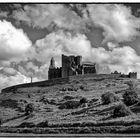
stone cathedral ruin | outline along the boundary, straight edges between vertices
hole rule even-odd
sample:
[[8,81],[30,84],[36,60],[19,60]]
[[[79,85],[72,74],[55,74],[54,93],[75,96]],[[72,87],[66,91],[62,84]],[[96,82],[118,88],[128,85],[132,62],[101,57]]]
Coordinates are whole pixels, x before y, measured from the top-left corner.
[[13,92],[14,94],[18,88],[31,87],[40,86],[40,87],[56,85],[57,84],[64,84],[69,82],[69,81],[72,77],[76,77],[77,75],[81,75],[82,78],[82,75],[91,76],[95,77],[95,78],[104,76],[104,77],[120,78],[118,77],[127,78],[132,78],[136,79],[137,77],[137,72],[130,72],[127,74],[123,74],[116,71],[112,73],[108,74],[99,74],[97,71],[96,67],[96,63],[86,62],[82,62],[82,56],[76,56],[70,55],[72,56],[67,56],[63,54],[62,55],[62,60],[61,58],[62,63],[62,67],[56,67],[55,65],[55,61],[53,57],[51,58],[50,63],[49,69],[48,72],[48,80],[35,82],[21,84],[9,87],[6,88],[1,90],[2,93]]
[[62,55],[62,67],[58,68],[55,67],[55,61],[53,57],[51,58],[48,74],[48,79],[51,80],[49,79],[60,78],[65,78],[69,76],[79,75],[79,74],[83,75],[85,74],[96,73],[96,69],[95,67],[96,63],[86,62],[82,62],[82,56],[76,56],[70,55],[72,56],[67,56],[63,54]]
[[[96,74],[97,72],[96,67],[96,63],[86,62],[82,62],[82,56],[76,56],[70,55],[72,56],[67,56],[63,54],[62,55],[62,59],[61,57],[62,63],[62,67],[56,67],[55,65],[55,61],[53,57],[51,58],[50,63],[50,64],[48,72],[48,80],[54,79],[57,78],[65,78],[71,76],[77,75],[92,74]],[[137,72],[129,72],[129,74],[128,75],[119,73],[119,72],[116,71],[113,73],[110,74],[116,74],[120,76],[120,77],[127,78],[137,78]]]

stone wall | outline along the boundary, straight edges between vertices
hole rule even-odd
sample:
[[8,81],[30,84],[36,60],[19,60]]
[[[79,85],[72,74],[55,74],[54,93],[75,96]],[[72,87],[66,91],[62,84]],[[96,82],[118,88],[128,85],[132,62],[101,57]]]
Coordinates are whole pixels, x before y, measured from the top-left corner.
[[84,74],[96,73],[96,71],[95,67],[85,67],[83,68]]
[[17,89],[20,88],[37,87],[40,87],[51,86],[59,84],[64,84],[69,82],[69,78],[68,77],[66,78],[59,78],[48,80],[37,82],[29,83],[21,84],[9,87],[8,87],[4,89],[3,88],[1,92],[3,93],[12,92],[16,92]]
[[87,79],[85,80],[90,79],[96,79],[94,80],[99,79],[97,80],[102,79],[115,79],[120,77],[120,74],[84,74],[84,75],[70,76],[69,79],[70,81],[77,80],[83,80]]
[[49,69],[48,74],[48,80],[56,78],[61,78],[62,76],[62,68],[60,67],[61,68],[57,68]]
[[74,55],[68,56],[62,55],[62,76],[63,78],[66,77],[74,75],[77,75],[79,73],[83,73],[81,71],[83,70],[79,70],[83,67],[81,67],[82,63],[82,56],[72,56]]
[[68,57],[64,55],[62,55],[62,78],[67,77],[68,77],[69,73],[68,69],[70,66],[70,62]]

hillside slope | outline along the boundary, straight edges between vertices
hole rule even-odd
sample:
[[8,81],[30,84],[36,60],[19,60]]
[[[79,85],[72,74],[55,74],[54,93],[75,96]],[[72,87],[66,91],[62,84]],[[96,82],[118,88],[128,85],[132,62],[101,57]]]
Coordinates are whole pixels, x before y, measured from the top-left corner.
[[[120,103],[120,101],[112,103],[108,105],[103,105],[101,101],[101,94],[108,92],[113,92],[121,99],[124,92],[128,87],[128,82],[131,81],[135,84],[138,93],[140,93],[140,81],[136,79],[122,78],[107,77],[104,75],[100,76],[88,75],[87,76],[71,77],[69,83],[64,84],[60,84],[46,87],[37,87],[19,88],[16,92],[2,93],[0,95],[0,118],[2,122],[1,127],[18,127],[25,123],[31,123],[36,125],[42,122],[48,121],[49,125],[54,125],[81,123],[87,123],[91,122],[95,125],[102,123],[106,124],[113,123],[118,123],[123,121],[123,123],[139,122],[140,120],[140,112],[138,111],[134,114],[129,116],[118,118],[112,118],[111,115],[113,109],[116,105]],[[25,108],[28,103],[32,103],[34,107],[34,112],[30,115],[25,117]],[[79,104],[79,101],[84,98],[87,100],[87,103],[83,103]]]

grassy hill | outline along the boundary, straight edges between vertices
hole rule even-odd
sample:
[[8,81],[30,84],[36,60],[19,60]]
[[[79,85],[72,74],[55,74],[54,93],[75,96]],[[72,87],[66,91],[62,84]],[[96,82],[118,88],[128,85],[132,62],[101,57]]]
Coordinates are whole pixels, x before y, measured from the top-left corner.
[[[70,81],[68,83],[55,85],[46,87],[31,87],[17,88],[16,92],[0,93],[0,118],[1,122],[0,132],[8,133],[15,133],[54,134],[58,133],[63,135],[64,133],[73,134],[79,134],[90,133],[88,134],[103,133],[139,133],[140,115],[140,110],[139,106],[132,110],[132,114],[124,117],[112,117],[113,109],[122,102],[122,96],[129,87],[129,82],[133,83],[135,86],[137,94],[139,95],[140,87],[140,81],[136,79],[124,78],[113,77],[104,75],[86,75],[80,76],[70,77]],[[110,92],[115,94],[119,99],[119,100],[106,105],[102,103],[101,97],[105,92]],[[30,102],[34,107],[34,111],[29,115],[25,115],[25,108]]]

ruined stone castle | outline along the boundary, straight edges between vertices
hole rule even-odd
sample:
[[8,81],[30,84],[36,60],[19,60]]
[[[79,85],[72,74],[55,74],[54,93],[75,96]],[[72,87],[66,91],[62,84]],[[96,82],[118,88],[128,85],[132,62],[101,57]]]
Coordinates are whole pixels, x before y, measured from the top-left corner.
[[49,79],[60,78],[65,78],[69,76],[77,75],[81,74],[81,75],[93,73],[96,73],[95,63],[87,62],[82,62],[82,56],[76,56],[70,55],[72,56],[67,56],[62,54],[62,67],[56,68],[55,63],[55,61],[53,57],[52,58],[50,62],[50,64],[48,74],[48,79],[51,80]]
[[[96,63],[86,62],[82,62],[82,56],[76,56],[70,55],[72,56],[67,56],[63,54],[62,55],[62,67],[56,67],[55,65],[55,61],[53,57],[51,58],[50,63],[48,74],[48,80],[54,79],[57,78],[65,78],[71,76],[78,75],[91,74],[96,73]],[[120,77],[127,78],[135,78],[136,80],[137,76],[137,72],[129,72],[128,76],[127,74],[123,74],[119,73],[116,71],[113,73],[110,74],[116,74],[120,76]]]
[[[127,74],[123,74],[119,72],[116,71],[109,74],[95,74],[97,73],[96,69],[96,65],[95,63],[87,62],[82,62],[82,57],[80,56],[68,56],[62,55],[62,67],[59,67],[59,68],[55,66],[55,61],[53,57],[52,58],[50,62],[50,64],[48,74],[48,80],[35,82],[21,84],[5,88],[1,90],[2,93],[13,92],[13,93],[17,92],[17,89],[22,88],[33,87],[37,86],[39,87],[52,86],[58,84],[63,84],[67,83],[71,80],[76,78],[76,79],[81,77],[83,79],[90,76],[90,77],[94,77],[95,79],[100,78],[109,78],[113,79],[120,78],[132,78],[137,79],[137,72],[130,72]],[[84,75],[87,74],[89,75]],[[77,75],[79,76],[76,76]]]

